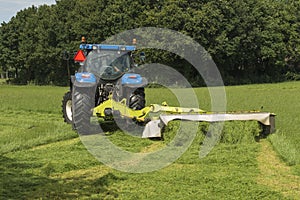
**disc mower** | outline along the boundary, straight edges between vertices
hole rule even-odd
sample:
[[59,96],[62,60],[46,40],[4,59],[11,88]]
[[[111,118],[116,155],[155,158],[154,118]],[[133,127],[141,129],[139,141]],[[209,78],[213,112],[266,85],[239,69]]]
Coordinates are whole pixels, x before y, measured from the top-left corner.
[[[100,124],[106,121],[121,120],[127,125],[137,124],[144,127],[142,138],[161,137],[162,128],[170,121],[177,120],[201,121],[212,122],[240,120],[244,121],[251,120],[259,121],[263,128],[263,134],[268,134],[275,131],[275,114],[264,112],[255,111],[245,112],[210,112],[195,108],[172,107],[165,104],[160,105],[154,104],[146,106],[145,95],[145,88],[148,83],[146,78],[133,72],[136,65],[133,57],[136,50],[136,46],[120,45],[88,44],[82,43],[79,50],[73,59],[81,65],[76,75],[71,76],[70,89],[63,98],[62,105],[63,115],[65,122],[72,124],[79,134],[89,134],[93,133],[93,125],[95,121]],[[145,54],[141,52],[140,57],[144,60]],[[151,117],[154,112],[159,114],[155,117]]]

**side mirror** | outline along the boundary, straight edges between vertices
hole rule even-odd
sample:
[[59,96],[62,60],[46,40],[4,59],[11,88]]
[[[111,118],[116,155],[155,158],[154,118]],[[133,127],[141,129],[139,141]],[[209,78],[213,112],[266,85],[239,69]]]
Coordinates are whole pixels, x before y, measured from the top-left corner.
[[140,55],[140,59],[143,63],[146,59],[146,57],[145,52],[141,52]]

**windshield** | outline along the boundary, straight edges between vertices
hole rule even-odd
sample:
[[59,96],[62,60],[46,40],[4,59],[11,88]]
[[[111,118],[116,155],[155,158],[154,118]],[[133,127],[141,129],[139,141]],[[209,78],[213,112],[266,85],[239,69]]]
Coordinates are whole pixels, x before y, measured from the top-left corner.
[[102,79],[107,80],[114,80],[119,78],[126,72],[130,70],[131,66],[131,58],[128,52],[112,51],[107,51],[93,50],[88,54],[87,58],[83,67],[84,71],[93,73],[95,75]]

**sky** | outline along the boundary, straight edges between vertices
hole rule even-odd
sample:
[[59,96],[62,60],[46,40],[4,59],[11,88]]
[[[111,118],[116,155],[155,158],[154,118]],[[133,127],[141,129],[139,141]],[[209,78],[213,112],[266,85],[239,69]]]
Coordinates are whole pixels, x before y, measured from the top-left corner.
[[17,14],[17,12],[24,9],[32,6],[33,5],[37,6],[45,4],[49,5],[54,4],[55,4],[55,0],[0,0],[0,23],[5,22],[9,22],[10,19]]

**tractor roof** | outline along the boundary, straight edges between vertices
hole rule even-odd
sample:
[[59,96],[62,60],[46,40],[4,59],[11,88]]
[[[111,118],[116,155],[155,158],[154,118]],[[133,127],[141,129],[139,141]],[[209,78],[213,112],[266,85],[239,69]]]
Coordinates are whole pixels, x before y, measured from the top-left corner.
[[93,49],[105,50],[122,51],[132,51],[136,50],[136,46],[120,45],[115,45],[99,44],[81,44],[80,47],[80,49],[85,50],[95,50]]

